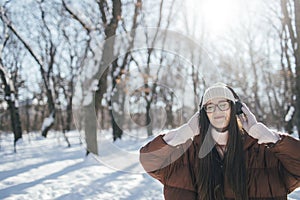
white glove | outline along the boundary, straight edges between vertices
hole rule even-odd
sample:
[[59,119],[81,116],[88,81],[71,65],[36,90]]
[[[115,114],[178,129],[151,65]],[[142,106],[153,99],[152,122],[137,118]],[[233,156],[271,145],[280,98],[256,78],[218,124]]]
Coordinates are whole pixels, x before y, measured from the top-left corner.
[[256,139],[258,139],[258,144],[267,143],[276,143],[280,138],[278,134],[273,132],[267,127],[262,123],[258,122],[257,121],[255,116],[254,115],[244,103],[243,102],[242,110],[245,115],[246,116],[240,115],[239,117],[243,127],[246,132],[251,136]]
[[199,112],[196,112],[191,118],[188,122],[179,127],[175,129],[170,130],[168,133],[163,136],[164,141],[168,144],[172,146],[177,146],[177,145],[185,143],[188,139],[192,138],[197,135],[199,134],[199,123],[198,119],[199,115]]

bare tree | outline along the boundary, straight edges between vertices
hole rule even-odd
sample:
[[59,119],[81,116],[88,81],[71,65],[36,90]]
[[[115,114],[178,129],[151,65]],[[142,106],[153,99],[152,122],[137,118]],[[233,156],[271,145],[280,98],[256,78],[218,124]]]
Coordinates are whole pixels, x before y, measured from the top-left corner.
[[296,115],[297,119],[296,123],[296,127],[298,127],[298,131],[299,137],[300,139],[300,133],[299,129],[300,125],[300,86],[299,88],[300,82],[300,2],[296,0],[294,0],[295,24],[295,30],[297,37],[294,42],[295,43],[297,44],[294,55],[295,56],[296,70],[296,103],[297,111]]
[[[5,8],[1,7],[1,19],[7,26],[18,39],[24,46],[28,51],[35,61],[36,61],[40,68],[40,70],[44,84],[45,84],[46,92],[48,100],[48,107],[50,114],[51,115],[47,118],[49,123],[45,123],[45,125],[42,129],[42,134],[45,138],[47,135],[47,133],[53,124],[54,122],[55,112],[55,108],[52,91],[50,87],[50,76],[53,65],[55,53],[55,48],[52,42],[50,42],[50,59],[48,64],[49,66],[48,70],[46,71],[43,63],[36,54],[30,46],[14,27],[12,23],[5,13]],[[42,11],[42,16],[44,16],[43,12],[45,11]],[[49,31],[49,27],[47,30]]]
[[14,152],[16,152],[16,143],[22,136],[21,120],[20,119],[18,107],[19,106],[18,99],[18,91],[15,86],[17,86],[16,84],[18,75],[18,71],[17,67],[15,71],[16,76],[11,76],[4,66],[2,57],[4,48],[5,48],[7,43],[9,39],[8,29],[3,20],[3,14],[1,11],[1,17],[0,17],[2,21],[4,26],[3,31],[4,29],[4,34],[0,37],[2,38],[0,52],[0,76],[2,83],[4,86],[4,94],[5,98],[4,98],[8,105],[8,108],[10,111],[11,124],[12,130],[14,134]]
[[22,134],[21,123],[18,110],[18,99],[15,98],[16,94],[15,95],[15,90],[12,82],[2,64],[2,61],[0,61],[0,73],[1,79],[4,85],[5,97],[5,99],[8,105],[9,111],[10,109],[11,124],[14,135],[14,152],[16,152],[16,143],[18,140],[18,139],[22,138]]
[[[287,54],[287,48],[288,48],[292,49],[290,50],[292,55],[287,56],[286,59],[287,63],[289,63],[289,59],[293,59],[294,60],[295,70],[295,77],[296,81],[293,85],[293,89],[296,99],[295,97],[295,102],[296,112],[294,116],[296,117],[295,122],[297,128],[299,133],[300,121],[300,87],[299,89],[300,81],[300,46],[299,48],[300,42],[300,2],[297,0],[282,0],[280,1],[281,5],[281,11],[283,16],[282,23],[282,28],[286,35],[285,41],[289,42],[287,43],[284,49],[285,53],[286,56]],[[294,102],[290,105],[293,106]],[[300,133],[299,136],[300,138]]]
[[[111,40],[104,42],[104,46],[102,50],[102,60],[96,65],[99,65],[98,70],[93,76],[90,80],[99,79],[98,88],[95,93],[96,99],[89,104],[84,107],[86,107],[85,112],[85,127],[87,147],[87,154],[91,152],[98,155],[97,140],[97,122],[90,114],[94,108],[93,108],[96,104],[96,111],[100,107],[99,103],[101,103],[104,94],[107,90],[107,81],[108,69],[107,67],[109,63],[105,63],[105,59],[114,54],[113,50],[114,42],[112,38]],[[106,1],[102,0],[97,1],[98,6],[101,13],[101,17],[104,29],[105,37],[104,39],[108,39],[115,35],[118,26],[118,22],[121,18],[121,7],[122,5],[120,0],[114,0],[112,3],[112,11],[111,16],[108,10],[110,10]],[[70,9],[64,1],[62,1],[64,7],[68,13],[74,17],[74,19],[78,21],[86,31],[91,39],[91,35],[92,29]],[[99,74],[103,75],[99,78]],[[112,17],[109,20],[109,15]]]

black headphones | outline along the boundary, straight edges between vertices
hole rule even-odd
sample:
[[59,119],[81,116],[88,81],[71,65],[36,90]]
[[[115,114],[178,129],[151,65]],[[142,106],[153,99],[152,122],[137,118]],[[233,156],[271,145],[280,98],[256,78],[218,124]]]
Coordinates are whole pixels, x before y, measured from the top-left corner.
[[232,93],[235,99],[236,99],[235,104],[235,109],[236,115],[240,115],[243,114],[242,107],[243,106],[239,96],[237,94],[232,88],[227,85],[226,86]]

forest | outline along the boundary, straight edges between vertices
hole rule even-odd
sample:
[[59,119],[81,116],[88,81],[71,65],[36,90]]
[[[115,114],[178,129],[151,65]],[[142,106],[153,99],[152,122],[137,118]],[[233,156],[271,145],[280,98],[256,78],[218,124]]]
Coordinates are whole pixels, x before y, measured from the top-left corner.
[[62,0],[38,0],[18,1],[1,1],[0,18],[0,132],[1,138],[13,133],[15,150],[17,142],[23,136],[32,132],[37,132],[47,140],[48,131],[60,131],[68,145],[71,146],[67,133],[75,129],[82,133],[83,142],[87,145],[87,153],[98,154],[97,133],[107,129],[113,141],[120,140],[124,134],[140,137],[134,133],[143,132],[143,137],[148,137],[165,129],[176,128],[187,120],[199,107],[200,98],[207,87],[216,82],[223,82],[231,86],[238,92],[240,99],[248,105],[260,121],[275,129],[291,134],[299,133],[300,121],[300,0],[270,0],[240,1],[236,0],[216,1],[202,1],[156,0],[151,1],[133,0],[86,0],[82,1]]

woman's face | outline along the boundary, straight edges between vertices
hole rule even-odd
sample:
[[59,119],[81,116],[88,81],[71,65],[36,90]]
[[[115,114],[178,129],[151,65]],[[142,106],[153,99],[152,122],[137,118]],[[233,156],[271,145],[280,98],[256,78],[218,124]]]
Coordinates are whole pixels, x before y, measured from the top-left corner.
[[228,125],[230,120],[230,116],[231,110],[230,101],[224,98],[216,98],[211,100],[210,100],[204,107],[211,124],[216,128],[221,129],[226,128]]

